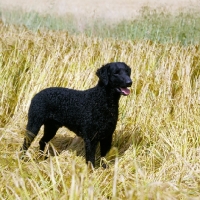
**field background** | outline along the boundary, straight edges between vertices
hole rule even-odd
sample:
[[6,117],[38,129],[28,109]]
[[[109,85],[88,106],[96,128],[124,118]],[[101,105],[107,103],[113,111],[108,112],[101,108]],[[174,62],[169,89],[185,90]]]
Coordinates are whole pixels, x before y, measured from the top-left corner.
[[199,0],[180,0],[176,1],[172,0],[139,0],[141,1],[133,0],[109,0],[105,1],[91,0],[87,0],[83,1],[79,0],[68,1],[64,0],[28,0],[30,1],[22,0],[7,0],[5,1],[1,0],[0,2],[1,6],[7,9],[19,8],[19,7],[28,12],[33,11],[33,10],[40,13],[47,13],[59,15],[63,15],[71,13],[76,17],[83,20],[81,22],[86,21],[82,17],[90,18],[94,19],[95,18],[104,18],[110,20],[116,20],[129,19],[137,17],[140,12],[141,8],[147,6],[152,9],[158,8],[160,9],[167,10],[173,13],[178,11],[189,10],[199,10]]
[[[0,199],[147,199],[185,199],[198,200],[200,195],[200,107],[200,1],[144,1],[108,1],[104,3],[89,0],[68,2],[63,0],[55,1],[4,1],[0,0],[0,182],[1,188]],[[47,160],[43,160],[38,152],[38,141],[42,134],[43,127],[27,154],[25,161],[21,160],[19,150],[22,144],[27,120],[27,114],[31,99],[38,91],[51,86],[60,86],[78,89],[85,89],[95,86],[97,79],[95,72],[101,65],[113,61],[124,61],[132,68],[131,76],[133,83],[129,97],[122,97],[120,101],[120,112],[118,124],[113,139],[113,146],[107,157],[100,161],[97,151],[97,166],[94,170],[86,166],[84,156],[84,146],[83,141],[65,128],[60,129],[56,136],[49,144],[48,152],[51,156]],[[101,162],[106,162],[110,168],[105,169],[101,168]],[[60,155],[54,157],[55,152]]]

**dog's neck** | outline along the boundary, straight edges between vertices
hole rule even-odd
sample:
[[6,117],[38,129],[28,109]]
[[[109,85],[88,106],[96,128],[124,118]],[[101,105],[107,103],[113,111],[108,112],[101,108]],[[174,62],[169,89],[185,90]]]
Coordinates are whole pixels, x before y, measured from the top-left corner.
[[109,85],[105,86],[102,82],[99,81],[97,85],[97,87],[100,87],[102,91],[102,87],[104,89],[103,91],[105,92],[107,100],[107,102],[110,107],[114,107],[117,106],[118,108],[119,101],[121,94],[117,92],[115,88],[110,87]]

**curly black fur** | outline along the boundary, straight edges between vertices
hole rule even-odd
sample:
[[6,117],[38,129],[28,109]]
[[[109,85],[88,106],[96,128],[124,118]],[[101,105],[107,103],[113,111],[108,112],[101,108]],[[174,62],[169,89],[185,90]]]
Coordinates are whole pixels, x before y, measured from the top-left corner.
[[98,69],[96,74],[99,78],[98,84],[93,88],[83,91],[76,90],[58,87],[53,87],[42,90],[33,97],[29,110],[26,136],[21,150],[26,151],[35,137],[38,133],[42,125],[44,125],[44,134],[39,143],[41,151],[44,151],[45,145],[53,138],[60,127],[64,126],[71,130],[84,139],[86,154],[86,162],[90,161],[94,167],[95,161],[95,153],[98,141],[100,145],[101,156],[104,157],[111,147],[112,136],[117,124],[118,116],[118,103],[121,95],[128,95],[130,91],[127,87],[131,87],[132,83],[130,78],[131,70],[124,62],[116,62],[114,63],[109,63]]

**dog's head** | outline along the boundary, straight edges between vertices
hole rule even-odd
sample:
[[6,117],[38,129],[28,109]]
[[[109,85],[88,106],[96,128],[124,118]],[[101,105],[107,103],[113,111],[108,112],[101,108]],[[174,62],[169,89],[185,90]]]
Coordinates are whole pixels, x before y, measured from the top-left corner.
[[109,63],[103,66],[99,69],[97,70],[96,74],[99,78],[100,81],[103,85],[108,86],[112,88],[115,88],[116,91],[121,94],[126,96],[129,95],[130,91],[128,88],[129,87],[132,85],[132,81],[130,77],[131,72],[131,68],[124,63],[122,62],[112,62],[114,63]]

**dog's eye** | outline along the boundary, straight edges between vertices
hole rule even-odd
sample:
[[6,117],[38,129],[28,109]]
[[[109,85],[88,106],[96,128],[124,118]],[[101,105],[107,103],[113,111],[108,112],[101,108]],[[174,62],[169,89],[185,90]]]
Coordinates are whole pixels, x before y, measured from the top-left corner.
[[118,71],[116,71],[115,70],[114,75],[118,75],[120,73],[119,69]]
[[129,76],[130,76],[131,72],[131,70],[129,69],[127,70],[126,71]]

